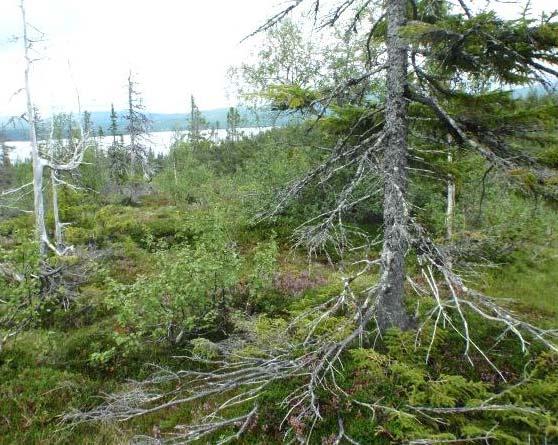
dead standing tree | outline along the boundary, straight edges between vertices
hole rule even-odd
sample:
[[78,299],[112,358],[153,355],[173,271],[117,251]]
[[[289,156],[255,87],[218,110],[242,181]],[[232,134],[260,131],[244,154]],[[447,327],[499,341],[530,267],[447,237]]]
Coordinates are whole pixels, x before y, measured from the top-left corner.
[[[78,122],[77,146],[74,140],[75,135],[71,128],[72,114],[67,116],[63,115],[53,115],[51,122],[51,129],[48,137],[41,146],[41,151],[54,165],[58,165],[65,159],[71,157],[76,149],[83,154],[89,148],[93,147],[90,143],[89,133],[91,125],[87,131],[85,126]],[[79,172],[77,168],[64,171],[60,171],[50,167],[51,196],[52,212],[54,220],[54,244],[59,254],[61,254],[72,250],[72,247],[68,247],[64,245],[64,228],[71,223],[63,223],[60,216],[59,203],[59,187],[66,187],[75,191],[84,190],[83,188],[63,178],[63,173],[65,172],[70,176],[75,177],[79,176]],[[55,128],[65,123],[66,119],[70,120],[69,128],[70,126],[67,142],[62,137],[62,128]],[[59,133],[57,138],[55,133]],[[79,93],[78,96],[78,105],[79,103]]]
[[34,41],[29,36],[28,31],[29,27],[26,17],[25,1],[21,0],[20,5],[22,17],[24,57],[25,61],[25,71],[24,75],[27,112],[26,119],[28,124],[31,147],[33,174],[33,181],[17,189],[5,192],[5,195],[17,193],[32,187],[34,199],[35,233],[41,256],[45,256],[48,248],[57,254],[62,254],[49,240],[45,222],[45,211],[43,191],[44,171],[46,167],[54,172],[71,171],[76,169],[82,164],[85,151],[87,147],[87,135],[83,135],[81,141],[73,147],[72,151],[65,160],[57,160],[48,156],[44,156],[40,153],[36,125],[35,109],[32,97],[30,75],[33,59],[31,52]]
[[[471,353],[481,355],[505,381],[504,376],[477,343],[469,329],[467,313],[473,313],[492,323],[502,326],[502,336],[514,335],[526,352],[530,341],[540,342],[553,351],[557,351],[558,331],[540,328],[520,319],[493,299],[467,286],[454,270],[446,249],[436,244],[414,216],[408,196],[410,145],[410,131],[420,132],[421,128],[411,123],[411,104],[443,129],[443,142],[451,139],[460,149],[474,151],[504,173],[527,167],[536,180],[536,191],[550,197],[556,197],[556,186],[550,180],[554,174],[509,142],[510,138],[529,141],[525,125],[512,132],[515,117],[510,115],[494,126],[482,121],[493,97],[476,97],[448,87],[468,77],[483,77],[502,84],[524,84],[536,79],[544,83],[546,75],[558,75],[549,65],[558,64],[556,26],[547,16],[538,24],[502,20],[492,14],[476,17],[462,0],[461,11],[453,11],[447,2],[410,2],[403,0],[389,0],[385,2],[342,0],[325,16],[324,25],[333,25],[351,10],[357,12],[349,21],[352,26],[357,26],[364,11],[375,7],[374,21],[369,30],[368,45],[377,40],[383,49],[378,66],[324,94],[323,103],[329,103],[336,93],[384,72],[385,94],[334,147],[326,160],[281,193],[271,215],[280,212],[311,184],[328,182],[340,171],[352,172],[334,207],[301,227],[298,233],[312,250],[330,243],[341,245],[347,241],[342,215],[359,203],[383,194],[385,228],[382,252],[379,258],[364,258],[347,269],[342,293],[297,317],[287,330],[285,339],[256,358],[234,356],[212,363],[214,371],[162,372],[143,382],[132,383],[129,391],[109,396],[104,404],[90,411],[69,413],[65,419],[76,422],[93,421],[124,421],[178,405],[212,397],[225,400],[198,423],[183,426],[167,443],[190,443],[236,425],[238,432],[221,437],[220,444],[234,441],[255,422],[259,407],[258,400],[276,380],[295,379],[301,383],[283,400],[286,442],[308,443],[315,425],[322,419],[319,391],[375,412],[432,419],[427,412],[450,413],[446,408],[396,407],[356,400],[338,385],[336,379],[343,352],[355,343],[372,340],[390,327],[411,328],[404,304],[404,285],[407,280],[418,293],[431,296],[435,303],[418,328],[417,342],[428,324],[432,335],[426,360],[440,324],[454,330],[465,340],[464,355],[472,364]],[[421,288],[405,272],[405,257],[412,248],[416,252],[428,289]],[[276,24],[301,4],[310,3],[317,17],[322,6],[319,0],[295,0],[256,31],[261,32]],[[466,410],[475,411],[517,411],[525,408],[496,404],[490,399]],[[379,281],[371,287],[357,291],[353,284],[376,267],[380,268]],[[369,177],[377,178],[377,189],[360,196],[358,186]],[[336,443],[356,441],[347,435],[341,416]],[[227,416],[227,409],[240,405],[247,406],[245,416]],[[335,316],[335,329],[318,334],[321,325]],[[374,124],[363,130],[360,123],[372,117]],[[477,113],[463,113],[473,102],[478,108]],[[301,340],[287,333],[305,331]],[[512,106],[509,98],[500,93],[499,99]],[[162,390],[171,382],[176,390],[169,392]]]

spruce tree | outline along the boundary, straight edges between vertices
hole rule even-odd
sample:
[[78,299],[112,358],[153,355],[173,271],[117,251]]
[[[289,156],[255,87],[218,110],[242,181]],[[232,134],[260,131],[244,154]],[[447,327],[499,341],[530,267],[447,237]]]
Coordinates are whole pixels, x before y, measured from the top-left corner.
[[113,139],[113,144],[114,146],[117,142],[118,128],[118,116],[114,108],[114,104],[111,104],[110,120],[109,131]]
[[[449,139],[461,151],[474,152],[507,175],[509,182],[551,198],[556,197],[555,173],[536,159],[545,138],[540,124],[548,115],[557,112],[556,105],[551,103],[525,113],[509,90],[536,82],[548,87],[558,72],[552,66],[558,64],[558,26],[553,15],[543,15],[537,20],[524,16],[514,20],[507,20],[490,11],[475,12],[462,1],[457,8],[445,1],[416,1],[411,8],[406,0],[389,0],[385,3],[369,2],[355,16],[349,7],[353,2],[341,2],[325,15],[324,25],[335,24],[345,18],[357,27],[364,22],[359,17],[367,10],[372,24],[365,31],[368,46],[375,45],[383,56],[369,62],[367,72],[329,89],[317,91],[310,107],[320,101],[325,108],[346,89],[370,80],[383,81],[383,88],[368,91],[356,105],[360,111],[343,114],[343,108],[332,110],[344,119],[349,115],[353,121],[346,124],[348,133],[329,159],[285,193],[279,209],[307,185],[321,177],[332,178],[341,170],[348,173],[346,185],[336,205],[319,224],[314,224],[301,231],[301,236],[312,246],[343,232],[337,223],[361,197],[357,196],[358,186],[366,175],[379,176],[383,179],[383,210],[384,232],[379,283],[367,300],[376,302],[369,312],[382,331],[393,326],[406,329],[411,323],[405,309],[406,256],[412,251],[416,252],[425,266],[434,267],[444,282],[450,282],[455,291],[477,298],[448,267],[451,262],[417,221],[409,195],[409,183],[418,180],[408,164],[411,157],[409,143],[429,139],[434,130],[443,147]],[[317,23],[321,5],[317,2],[301,0],[284,13],[306,3],[314,5]],[[286,15],[278,14],[258,30],[263,31],[273,26]],[[290,103],[305,104],[307,93],[301,90],[301,100],[291,99]],[[489,85],[491,90],[479,92],[478,85]],[[289,90],[293,95],[297,91],[289,84]]]
[[4,128],[0,126],[0,190],[8,188],[11,183],[12,176],[11,161],[9,155],[9,148],[6,143],[6,134]]
[[203,115],[196,104],[195,99],[193,95],[191,95],[190,106],[190,116],[188,122],[188,136],[190,141],[195,145],[199,143],[203,139],[202,132],[207,126],[207,122]]
[[93,128],[93,123],[91,115],[92,114],[88,111],[84,111],[83,114],[83,123],[82,128],[84,133],[86,134],[90,134],[94,131]]
[[227,140],[233,142],[237,142],[240,136],[239,133],[239,129],[241,125],[241,118],[240,113],[236,107],[230,107],[227,113]]
[[139,170],[145,179],[149,179],[152,174],[150,167],[148,164],[147,154],[149,142],[149,134],[151,127],[151,122],[145,113],[145,109],[141,95],[138,90],[137,82],[135,81],[130,71],[128,78],[128,106],[127,113],[125,117],[128,123],[126,129],[130,139],[130,143],[127,148],[129,157],[131,175],[135,176]]

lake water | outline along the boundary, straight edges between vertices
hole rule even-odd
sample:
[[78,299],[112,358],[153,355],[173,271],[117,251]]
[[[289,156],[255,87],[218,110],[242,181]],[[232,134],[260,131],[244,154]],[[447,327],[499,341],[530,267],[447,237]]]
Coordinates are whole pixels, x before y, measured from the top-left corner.
[[[150,143],[148,144],[155,154],[167,154],[175,141],[180,137],[187,138],[188,131],[179,132],[173,131],[164,131],[162,132],[154,132],[150,134],[149,139]],[[7,141],[6,145],[11,148],[9,157],[12,162],[19,162],[31,158],[31,147],[29,141]],[[270,129],[272,127],[253,127],[249,128],[243,128],[239,129],[239,133],[246,137],[250,137]],[[113,140],[112,136],[105,136],[102,138],[95,138],[102,148],[106,148],[110,146]],[[215,131],[214,138],[215,141],[221,141],[226,139],[227,133],[226,129],[220,129]],[[206,138],[211,138],[211,131],[209,130],[202,132]],[[124,143],[128,144],[130,139],[128,135],[124,135]]]

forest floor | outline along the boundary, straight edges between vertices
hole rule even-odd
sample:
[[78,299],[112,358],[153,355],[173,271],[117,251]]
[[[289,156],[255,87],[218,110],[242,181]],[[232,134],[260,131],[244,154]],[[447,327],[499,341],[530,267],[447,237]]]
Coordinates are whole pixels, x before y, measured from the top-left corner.
[[[70,426],[61,423],[61,416],[73,409],[96,406],[101,400],[100,396],[122,388],[128,379],[140,379],[148,376],[158,365],[179,369],[182,363],[171,358],[188,349],[190,345],[169,347],[153,344],[134,349],[123,349],[117,338],[123,329],[115,310],[106,300],[111,291],[106,283],[111,280],[126,284],[133,283],[140,275],[150,276],[155,266],[152,253],[153,240],[164,239],[167,244],[184,240],[184,228],[193,226],[193,220],[204,215],[198,207],[180,208],[151,196],[140,208],[115,205],[75,209],[83,214],[67,233],[70,240],[82,249],[98,250],[103,255],[99,261],[102,270],[97,278],[81,287],[68,311],[57,309],[39,323],[10,342],[0,354],[0,444],[108,444],[125,443],[130,439],[132,430],[151,435],[154,426],[164,431],[186,420],[192,407],[178,408],[120,425],[102,424]],[[558,274],[558,247],[549,245],[520,255],[498,268],[482,271],[480,276],[485,290],[494,296],[506,298],[513,294],[515,302],[511,303],[515,310],[543,325],[558,326],[557,292]],[[268,317],[281,316],[285,308],[306,300],[317,300],[339,287],[338,273],[323,261],[309,261],[303,252],[292,251],[287,245],[279,247],[276,287],[281,289],[261,305]],[[0,223],[0,241],[6,245],[16,231],[30,231],[31,220],[25,216]],[[241,228],[235,235],[238,252],[249,252],[260,239],[270,236]],[[260,443],[256,436],[245,439],[251,443]]]

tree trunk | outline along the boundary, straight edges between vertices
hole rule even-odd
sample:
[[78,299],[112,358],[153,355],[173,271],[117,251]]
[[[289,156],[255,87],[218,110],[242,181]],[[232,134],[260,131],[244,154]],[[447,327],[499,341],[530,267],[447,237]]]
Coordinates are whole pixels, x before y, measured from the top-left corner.
[[[453,176],[450,172],[447,176],[447,197],[446,220],[446,237],[447,241],[451,241],[453,239],[454,227],[454,220],[455,198],[456,194],[455,181]],[[453,157],[451,149],[451,137],[448,140],[448,145],[447,160],[449,165],[451,165],[453,161]]]
[[178,175],[177,170],[176,155],[177,154],[173,153],[173,164],[174,182],[176,188],[178,185]]
[[404,303],[404,286],[406,277],[405,264],[405,257],[408,246],[407,232],[408,212],[405,201],[407,184],[407,101],[405,96],[408,56],[405,42],[399,33],[406,20],[407,0],[387,0],[386,5],[387,31],[387,50],[388,56],[386,82],[387,92],[385,124],[386,140],[383,164],[384,178],[384,241],[381,260],[382,269],[377,314],[378,328],[383,331],[390,327],[405,329],[409,327],[410,321]]
[[130,147],[130,168],[132,179],[135,175],[136,151],[136,139],[134,118],[133,95],[133,87],[132,74],[130,70],[128,81],[128,103],[129,109]]
[[55,170],[51,169],[52,195],[52,202],[54,219],[55,227],[55,245],[58,250],[61,250],[63,247],[63,226],[60,220],[59,206],[58,201],[58,184],[56,183],[57,173]]
[[44,216],[43,181],[43,176],[44,164],[39,154],[36,130],[35,113],[32,100],[29,77],[31,65],[31,57],[29,53],[29,46],[30,44],[27,33],[27,27],[26,14],[24,0],[21,0],[20,5],[22,14],[23,28],[23,38],[25,61],[25,85],[29,131],[29,135],[32,151],[33,175],[34,204],[35,226],[36,239],[39,245],[39,251],[41,256],[46,255],[47,245],[47,235]]

